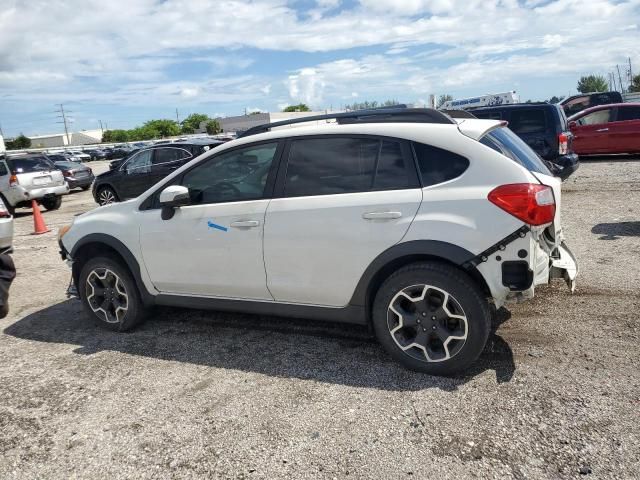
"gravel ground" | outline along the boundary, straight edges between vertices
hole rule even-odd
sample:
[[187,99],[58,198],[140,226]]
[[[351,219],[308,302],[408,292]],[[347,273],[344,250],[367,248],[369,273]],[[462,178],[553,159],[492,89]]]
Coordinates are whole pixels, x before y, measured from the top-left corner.
[[640,470],[640,375],[637,364],[640,302],[640,161],[621,160],[588,162],[564,185],[563,222],[567,238],[581,265],[578,292],[571,296],[562,282],[540,290],[535,300],[498,311],[497,328],[476,368],[463,377],[451,379],[429,377],[403,370],[360,328],[275,318],[171,309],[157,310],[141,328],[125,335],[98,330],[84,318],[78,301],[64,297],[70,273],[58,257],[54,232],[74,214],[94,207],[89,191],[66,196],[60,211],[43,213],[52,233],[31,237],[32,217],[26,209],[16,217],[15,259],[19,274],[11,291],[11,313],[0,326],[0,478],[197,478],[538,478],[638,478]]

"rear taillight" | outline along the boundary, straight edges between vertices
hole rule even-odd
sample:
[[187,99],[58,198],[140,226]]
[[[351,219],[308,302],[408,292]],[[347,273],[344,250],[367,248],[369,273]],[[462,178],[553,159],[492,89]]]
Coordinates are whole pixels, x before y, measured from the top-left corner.
[[558,137],[559,150],[559,154],[562,155],[566,155],[568,152],[568,135],[565,133],[560,133]]
[[526,184],[510,184],[499,186],[489,193],[488,199],[497,206],[526,223],[530,225],[537,226],[547,224],[553,221],[555,214],[555,200],[552,188],[548,186],[539,184]]
[[9,181],[9,186],[15,186],[19,184],[18,178],[15,172],[10,176]]

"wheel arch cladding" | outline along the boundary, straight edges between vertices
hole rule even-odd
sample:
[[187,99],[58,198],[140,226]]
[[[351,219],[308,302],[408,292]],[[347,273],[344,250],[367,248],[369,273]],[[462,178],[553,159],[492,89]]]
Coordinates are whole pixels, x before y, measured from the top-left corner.
[[382,283],[395,271],[409,264],[422,261],[437,261],[453,265],[469,275],[473,281],[477,283],[485,294],[491,296],[489,287],[479,271],[469,263],[476,255],[461,247],[445,242],[433,240],[417,240],[398,244],[381,253],[367,268],[357,285],[351,300],[350,304],[365,307],[369,317],[370,311],[375,294]]
[[103,254],[110,254],[121,260],[122,264],[127,268],[133,277],[144,304],[149,305],[153,304],[154,297],[148,292],[142,281],[139,264],[135,257],[125,245],[119,240],[109,235],[97,233],[88,235],[76,243],[71,251],[70,255],[73,260],[72,273],[74,282],[77,286],[81,269],[86,261],[90,258]]

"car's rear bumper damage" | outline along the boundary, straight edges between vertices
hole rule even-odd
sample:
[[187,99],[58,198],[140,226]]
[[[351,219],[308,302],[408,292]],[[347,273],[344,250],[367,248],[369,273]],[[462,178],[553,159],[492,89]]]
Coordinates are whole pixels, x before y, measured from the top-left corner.
[[532,229],[527,226],[523,227],[474,258],[467,266],[474,266],[483,276],[489,288],[495,304],[498,308],[508,301],[519,301],[529,299],[534,296],[536,286],[548,284],[551,278],[564,278],[572,292],[575,290],[575,281],[578,271],[576,259],[563,241],[556,248],[546,236],[542,229]]

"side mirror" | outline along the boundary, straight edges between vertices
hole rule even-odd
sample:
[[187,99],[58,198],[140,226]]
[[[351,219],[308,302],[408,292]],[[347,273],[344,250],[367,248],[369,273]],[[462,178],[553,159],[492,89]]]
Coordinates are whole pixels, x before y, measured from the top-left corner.
[[577,127],[577,122],[575,121],[570,121],[568,124],[569,129],[575,129],[573,128]]
[[175,215],[175,208],[188,205],[190,204],[190,197],[188,188],[178,185],[172,185],[167,187],[160,193],[159,202],[162,208],[161,216],[163,220],[169,220]]

